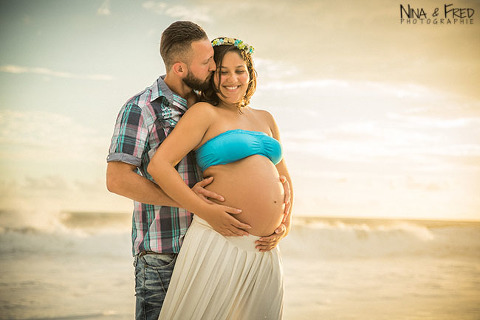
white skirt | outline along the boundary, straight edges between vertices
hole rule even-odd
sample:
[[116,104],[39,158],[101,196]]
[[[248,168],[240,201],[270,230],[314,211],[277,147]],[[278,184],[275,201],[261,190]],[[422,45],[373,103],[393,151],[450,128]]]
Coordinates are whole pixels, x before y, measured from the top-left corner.
[[206,221],[194,216],[192,224],[188,230],[176,262],[172,277],[159,319],[172,320],[176,319],[181,320],[201,319],[210,320],[270,319],[275,320],[282,319],[283,305],[283,274],[281,258],[278,247],[268,252],[260,252],[255,249],[255,241],[261,238],[253,235],[238,237],[225,237],[214,231]]

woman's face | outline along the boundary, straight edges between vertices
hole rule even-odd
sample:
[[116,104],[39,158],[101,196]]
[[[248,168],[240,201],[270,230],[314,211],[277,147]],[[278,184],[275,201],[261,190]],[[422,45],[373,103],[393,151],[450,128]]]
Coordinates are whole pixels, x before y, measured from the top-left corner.
[[[226,53],[223,59],[221,69],[216,69],[214,76],[214,81],[215,87],[219,88],[221,94],[218,94],[220,100],[227,104],[238,104],[243,98],[247,90],[249,81],[249,73],[245,62],[239,54],[231,51]],[[220,86],[218,85],[220,80]]]

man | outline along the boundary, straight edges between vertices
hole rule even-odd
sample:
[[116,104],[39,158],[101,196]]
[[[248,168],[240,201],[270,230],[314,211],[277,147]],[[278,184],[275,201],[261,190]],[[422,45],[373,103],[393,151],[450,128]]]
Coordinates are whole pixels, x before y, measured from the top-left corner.
[[[136,283],[136,319],[157,319],[171,278],[176,256],[179,251],[184,235],[191,221],[191,214],[182,208],[159,188],[147,172],[149,161],[161,143],[172,130],[187,108],[196,102],[197,96],[193,90],[201,90],[206,87],[216,67],[213,58],[213,49],[204,30],[196,24],[186,21],[177,21],[169,26],[162,34],[160,52],[166,66],[166,75],[156,80],[154,84],[130,99],[122,108],[118,116],[107,160],[107,190],[134,200],[132,236]],[[223,201],[221,196],[203,188],[211,182],[213,178],[202,180],[197,169],[194,153],[190,153],[175,167],[185,182],[201,197],[206,201],[211,198]],[[241,210],[224,206],[224,217],[216,217],[214,221],[208,221],[216,231],[224,235],[244,235],[249,226],[232,217]],[[287,228],[282,224],[273,236],[263,238],[258,247],[269,251],[287,234]],[[284,183],[287,199],[289,194],[288,183]]]

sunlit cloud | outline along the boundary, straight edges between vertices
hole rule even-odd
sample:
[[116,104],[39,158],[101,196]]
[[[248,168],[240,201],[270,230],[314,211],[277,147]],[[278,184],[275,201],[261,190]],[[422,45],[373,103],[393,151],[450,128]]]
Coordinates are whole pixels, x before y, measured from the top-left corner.
[[[287,154],[306,154],[324,159],[353,163],[380,163],[384,164],[401,163],[412,167],[416,166],[424,168],[435,163],[452,163],[453,159],[458,165],[457,169],[461,169],[461,162],[471,167],[477,161],[476,165],[480,170],[480,144],[470,140],[466,141],[455,139],[446,140],[443,131],[451,129],[448,123],[428,130],[402,125],[402,123],[369,121],[362,122],[343,123],[333,127],[316,130],[298,130],[294,132],[287,132],[282,135],[284,147]],[[453,120],[453,125],[458,125]]]
[[151,1],[147,1],[142,4],[142,7],[148,10],[151,10],[158,14],[165,15],[177,19],[182,19],[191,20],[199,22],[211,22],[210,13],[210,8],[205,6],[201,6],[191,5],[187,6],[179,5],[171,5],[164,2]]
[[442,128],[446,129],[451,128],[459,128],[472,127],[472,129],[476,128],[480,128],[480,118],[466,118],[446,119],[430,117],[425,117],[407,116],[399,114],[390,113],[388,116],[390,119],[402,121],[406,122],[415,127],[420,128]]
[[88,127],[83,125],[71,118],[66,116],[54,113],[42,111],[35,111],[21,112],[10,110],[0,110],[0,160],[5,161],[35,159],[38,161],[60,162],[65,161],[79,161],[78,154],[82,155],[82,161],[96,161],[99,152],[105,152],[105,138],[99,135],[95,128]]
[[254,65],[255,63],[255,68],[261,78],[266,80],[271,79],[277,79],[287,78],[295,76],[299,74],[299,70],[295,65],[289,64],[285,62],[281,62],[268,59],[259,58],[255,58]]
[[447,182],[445,181],[436,182],[432,181],[423,181],[417,178],[415,178],[411,176],[407,176],[406,186],[410,189],[420,189],[428,191],[436,191],[444,189],[447,189],[449,186]]
[[350,86],[348,81],[333,79],[316,79],[318,80],[298,81],[271,81],[262,86],[262,90],[278,90],[282,91],[286,90],[309,89],[316,89],[332,87],[338,88],[342,88]]
[[[131,200],[126,198],[115,195],[107,191],[103,177],[92,177],[94,178],[82,177],[73,179],[65,172],[58,171],[60,173],[47,175],[40,174],[32,175],[20,175],[13,178],[0,177],[0,210],[19,210],[19,212],[42,210],[48,210],[55,212],[73,210],[99,212],[100,211],[109,212],[116,211],[121,212],[128,211],[131,206]],[[45,222],[43,217],[41,221],[33,221],[32,225],[39,225],[48,224],[49,221]],[[27,215],[29,222],[32,217]]]
[[98,74],[86,75],[55,71],[47,68],[37,67],[28,67],[13,65],[2,65],[0,68],[0,72],[6,73],[17,74],[33,74],[46,76],[60,78],[77,79],[81,79],[103,81],[109,81],[114,79],[111,75]]
[[[471,110],[475,102],[463,103],[462,97],[446,92],[411,83],[398,83],[350,80],[346,79],[322,78],[296,81],[292,79],[268,80],[259,84],[260,105],[271,105],[270,111],[275,115],[281,126],[282,140],[286,156],[308,158],[316,158],[319,163],[342,163],[347,167],[361,166],[391,172],[392,168],[420,172],[440,172],[445,169],[457,172],[480,169],[479,159],[480,155],[480,117],[475,117],[472,111],[465,115],[464,110]],[[427,183],[427,189],[437,190],[441,189]],[[291,123],[298,123],[297,127]]]
[[[281,91],[288,90],[319,90],[323,89],[332,90],[343,90],[348,89],[349,94],[354,94],[357,96],[372,96],[372,92],[375,92],[375,97],[388,96],[394,98],[415,98],[430,99],[439,96],[438,92],[435,92],[428,88],[419,85],[411,84],[391,84],[383,82],[365,81],[358,81],[329,78],[325,78],[306,80],[300,80],[294,77],[287,80],[273,81],[269,81],[262,86],[262,90],[277,90]],[[274,78],[278,79],[275,73],[279,72],[282,78],[282,67],[285,71],[283,75],[291,76],[301,75],[298,69],[292,67],[288,68],[280,64],[276,66],[271,62],[260,60],[260,66],[267,65],[266,70],[275,74]]]
[[110,7],[110,0],[105,0],[99,8],[98,7],[97,14],[100,15],[105,15],[107,16],[111,14]]
[[464,99],[466,98],[446,94],[442,95],[440,94],[429,99],[429,103],[424,103],[416,107],[410,108],[406,110],[403,110],[403,115],[421,118],[452,119],[457,119],[461,118],[467,120],[464,118],[480,119],[480,100]]

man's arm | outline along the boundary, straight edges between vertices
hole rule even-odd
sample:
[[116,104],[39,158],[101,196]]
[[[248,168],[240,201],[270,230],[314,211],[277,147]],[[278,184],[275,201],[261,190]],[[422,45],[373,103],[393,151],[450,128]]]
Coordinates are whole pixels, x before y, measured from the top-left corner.
[[[136,166],[127,163],[116,161],[112,161],[107,164],[106,182],[108,191],[129,198],[138,202],[155,205],[175,207],[181,207],[178,203],[172,199],[156,184],[142,176],[136,173]],[[212,182],[214,178],[210,177],[200,181],[192,187],[192,190],[201,198],[208,203],[213,203],[208,199],[214,199],[220,201],[225,201],[221,195],[203,188]]]
[[149,204],[175,207],[179,207],[178,203],[177,203],[166,194],[163,191],[157,184],[136,173],[136,166],[127,163],[116,161],[112,161],[107,163],[106,184],[109,191],[125,197],[129,198],[138,202]]

